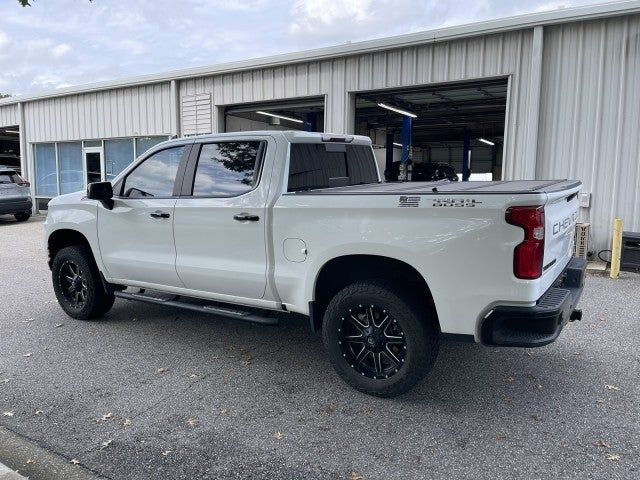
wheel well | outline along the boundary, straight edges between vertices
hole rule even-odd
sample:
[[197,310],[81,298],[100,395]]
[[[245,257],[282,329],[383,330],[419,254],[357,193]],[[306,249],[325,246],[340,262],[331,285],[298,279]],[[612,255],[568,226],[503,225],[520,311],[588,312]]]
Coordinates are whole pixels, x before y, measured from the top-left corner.
[[86,245],[90,247],[90,244],[84,235],[77,231],[69,229],[62,229],[53,232],[48,239],[48,263],[50,268],[57,253],[64,248],[74,245]]
[[312,329],[316,331],[320,330],[325,310],[333,296],[339,291],[355,281],[381,279],[394,281],[407,293],[422,302],[428,314],[428,318],[432,319],[439,325],[436,308],[432,294],[423,276],[412,266],[400,260],[387,257],[371,255],[350,255],[334,258],[325,264],[318,275],[314,292],[314,302],[312,302],[310,314],[312,323]]

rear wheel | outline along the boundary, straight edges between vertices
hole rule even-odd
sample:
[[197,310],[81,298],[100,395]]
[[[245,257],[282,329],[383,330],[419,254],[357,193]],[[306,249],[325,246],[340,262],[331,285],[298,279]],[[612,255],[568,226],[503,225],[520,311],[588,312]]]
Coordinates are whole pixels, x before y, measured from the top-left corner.
[[323,322],[323,340],[333,366],[341,377],[353,387],[368,394],[384,397],[393,397],[406,392],[418,383],[432,368],[438,353],[439,333],[434,319],[428,317],[419,303],[390,283],[375,281],[361,281],[348,286],[336,294],[327,307]]
[[14,214],[15,219],[20,222],[26,221],[30,218],[31,214],[30,212],[22,212]]
[[83,320],[100,317],[110,310],[115,299],[114,295],[106,292],[103,285],[89,246],[77,245],[61,249],[56,255],[52,264],[52,277],[55,294],[62,309],[71,317]]

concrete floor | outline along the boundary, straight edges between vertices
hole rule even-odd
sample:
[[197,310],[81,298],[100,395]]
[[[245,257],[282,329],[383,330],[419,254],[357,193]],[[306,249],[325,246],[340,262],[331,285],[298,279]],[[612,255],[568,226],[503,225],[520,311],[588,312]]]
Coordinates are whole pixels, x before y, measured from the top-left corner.
[[[640,276],[624,272],[618,281],[590,275],[581,303],[585,318],[568,326],[555,344],[538,349],[500,349],[471,344],[443,343],[436,367],[424,382],[406,396],[390,400],[368,397],[347,387],[331,369],[318,336],[309,333],[307,323],[298,320],[279,327],[264,327],[120,300],[102,321],[82,322],[67,318],[55,301],[44,253],[41,218],[20,224],[0,216],[0,425],[63,458],[102,476],[115,479],[270,478],[338,479],[479,478],[640,479]],[[0,462],[5,462],[7,453],[0,444]],[[30,465],[22,465],[21,472],[28,475]]]

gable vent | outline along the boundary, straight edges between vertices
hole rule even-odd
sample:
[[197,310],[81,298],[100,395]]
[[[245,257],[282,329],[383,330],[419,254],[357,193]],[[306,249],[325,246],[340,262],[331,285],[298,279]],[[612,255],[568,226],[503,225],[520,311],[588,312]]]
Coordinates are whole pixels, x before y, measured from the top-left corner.
[[182,132],[184,136],[212,133],[211,93],[200,93],[199,94],[187,95],[182,96],[181,106]]

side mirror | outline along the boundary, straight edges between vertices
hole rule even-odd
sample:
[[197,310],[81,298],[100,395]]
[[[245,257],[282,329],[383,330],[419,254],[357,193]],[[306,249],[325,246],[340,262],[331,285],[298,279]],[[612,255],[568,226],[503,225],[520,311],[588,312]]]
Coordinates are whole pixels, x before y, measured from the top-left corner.
[[96,182],[88,184],[87,189],[87,198],[100,201],[104,207],[110,210],[114,207],[113,194],[113,188],[111,182]]

